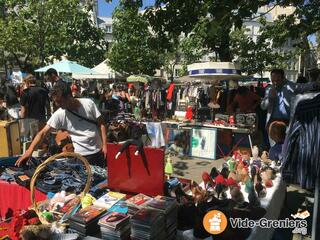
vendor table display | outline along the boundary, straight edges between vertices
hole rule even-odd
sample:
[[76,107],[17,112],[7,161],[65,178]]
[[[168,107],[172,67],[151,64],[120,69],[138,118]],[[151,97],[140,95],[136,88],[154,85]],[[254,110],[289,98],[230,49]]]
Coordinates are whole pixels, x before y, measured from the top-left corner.
[[[208,122],[200,123],[188,123],[169,121],[165,121],[161,123],[163,124],[163,129],[165,129],[166,143],[170,144],[174,143],[175,136],[172,136],[172,134],[182,134],[183,131],[187,131],[190,133],[185,133],[182,141],[185,141],[184,145],[189,145],[187,146],[178,146],[183,148],[183,151],[192,157],[204,158],[211,159],[216,159],[217,154],[216,151],[218,150],[221,155],[225,156],[229,156],[231,152],[233,152],[246,137],[248,138],[250,144],[250,148],[252,148],[252,144],[251,135],[255,130],[254,128],[241,127],[233,125],[227,125]],[[225,155],[217,141],[218,131],[226,131],[230,131],[234,134],[244,134],[238,141],[234,143],[230,152]]]
[[[261,207],[266,208],[266,213],[263,217],[269,220],[275,220],[279,218],[280,214],[284,201],[286,193],[286,184],[281,180],[281,176],[277,175],[276,179],[273,180],[273,186],[267,189],[267,193],[266,197],[261,199]],[[254,240],[259,239],[268,240],[272,239],[273,234],[275,229],[271,228],[265,228],[255,227],[252,231],[250,235],[247,239],[250,240]],[[191,230],[181,231],[177,232],[181,239],[188,240],[199,240],[198,238],[194,237],[192,228]],[[245,190],[245,185],[241,185],[241,191],[244,196],[245,200],[248,201],[248,194]],[[213,239],[210,237],[205,239],[208,240]],[[231,197],[228,191],[228,197]],[[203,186],[203,182],[201,185]]]

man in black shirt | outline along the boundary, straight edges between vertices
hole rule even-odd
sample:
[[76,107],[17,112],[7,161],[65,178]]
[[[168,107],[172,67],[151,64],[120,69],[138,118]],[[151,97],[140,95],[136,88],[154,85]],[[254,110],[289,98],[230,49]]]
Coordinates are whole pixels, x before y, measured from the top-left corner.
[[36,84],[36,80],[34,76],[30,75],[25,78],[27,88],[23,91],[20,99],[21,105],[21,118],[35,119],[39,121],[39,125],[40,129],[45,125],[46,121],[46,114],[50,115],[51,112],[50,107],[50,103],[47,90],[41,87],[37,87]]

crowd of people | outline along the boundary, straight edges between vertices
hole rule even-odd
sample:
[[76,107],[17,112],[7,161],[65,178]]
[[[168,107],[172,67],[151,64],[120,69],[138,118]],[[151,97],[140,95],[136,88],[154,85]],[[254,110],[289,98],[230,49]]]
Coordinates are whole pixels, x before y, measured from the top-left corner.
[[[45,74],[45,82],[38,81],[34,75],[29,74],[23,80],[23,87],[16,87],[3,79],[1,83],[0,96],[0,119],[27,119],[36,120],[41,131],[36,135],[32,135],[33,142],[24,155],[19,159],[18,165],[30,157],[37,146],[51,129],[65,129],[69,132],[76,151],[85,156],[94,164],[101,165],[105,163],[103,159],[107,154],[106,124],[120,112],[125,112],[135,114],[137,118],[143,116],[147,116],[144,106],[143,95],[147,87],[144,83],[136,85],[125,83],[108,86],[97,85],[90,91],[87,83],[76,80],[70,85],[61,79],[55,69],[49,69]],[[227,114],[244,113],[257,113],[259,121],[258,128],[262,133],[264,145],[267,149],[275,144],[272,138],[268,138],[270,126],[273,122],[282,122],[287,127],[290,119],[290,104],[296,94],[312,91],[319,90],[319,82],[316,74],[310,82],[300,79],[296,83],[286,80],[283,69],[274,69],[271,73],[271,84],[265,88],[240,86],[234,91],[230,91],[226,108]],[[171,84],[167,89],[167,97],[169,89],[172,96],[173,87]],[[31,124],[24,122],[25,130]]]

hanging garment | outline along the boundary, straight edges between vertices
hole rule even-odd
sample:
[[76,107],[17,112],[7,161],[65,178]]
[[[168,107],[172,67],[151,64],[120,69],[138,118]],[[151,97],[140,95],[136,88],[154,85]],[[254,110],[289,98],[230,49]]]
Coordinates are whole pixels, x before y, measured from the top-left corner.
[[166,99],[169,101],[171,101],[173,96],[174,88],[175,87],[174,83],[171,83],[169,86],[168,91],[167,89],[167,94]]
[[320,128],[320,93],[315,93],[298,96],[296,102],[292,105],[296,108],[290,113],[294,112],[292,120],[289,127],[288,133],[283,146],[282,155],[282,161],[283,163],[281,169],[283,179],[288,183],[300,184],[301,187],[305,189],[310,189],[314,188],[316,179],[320,174],[320,136],[318,132]]

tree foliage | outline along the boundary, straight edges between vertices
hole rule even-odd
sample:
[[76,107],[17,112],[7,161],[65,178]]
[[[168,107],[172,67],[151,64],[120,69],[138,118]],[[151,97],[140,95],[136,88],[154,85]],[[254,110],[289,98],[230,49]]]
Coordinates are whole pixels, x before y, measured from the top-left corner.
[[[163,41],[164,48],[170,46],[170,39],[175,39],[182,34],[186,37],[183,51],[185,57],[190,53],[195,58],[200,51],[213,52],[219,61],[232,61],[236,57],[243,65],[244,70],[250,73],[256,72],[260,72],[260,69],[273,65],[277,66],[289,64],[288,58],[294,58],[297,52],[303,53],[308,50],[309,45],[306,37],[320,30],[320,1],[316,0],[262,0],[258,1],[242,0],[229,0],[223,1],[201,0],[156,0],[156,9],[150,8],[147,12],[148,18],[153,30]],[[267,5],[272,6],[291,7],[295,7],[293,14],[285,16],[281,16],[271,24],[262,21],[260,33],[263,35],[255,42],[241,33],[244,21],[254,18],[259,18],[258,8]],[[281,53],[274,49],[282,49],[288,38],[300,40],[295,42],[294,47],[298,50],[295,52]]]
[[122,0],[119,5],[115,10],[113,14],[113,42],[107,55],[111,68],[117,71],[128,74],[146,74],[153,75],[156,69],[161,67],[163,62],[161,58],[158,44],[159,42],[157,38],[150,32],[148,22],[141,13],[139,15],[139,9],[142,5],[142,1],[128,1]]
[[250,17],[255,13],[256,13],[259,7],[269,3],[270,0],[251,1],[247,0],[229,0],[223,1],[201,0],[178,0],[174,1],[164,0],[156,0],[156,10],[151,9],[147,12],[148,18],[156,34],[161,35],[167,34],[168,37],[183,34],[189,38],[202,38],[203,47],[216,54],[221,61],[232,61],[233,57],[230,47],[230,33],[234,27],[238,29],[242,27],[243,20]]
[[265,39],[263,35],[257,37],[257,40],[255,41],[246,34],[247,29],[243,28],[231,32],[230,36],[232,44],[231,47],[232,52],[236,55],[236,61],[239,62],[242,67],[242,71],[250,75],[258,73],[262,76],[262,73],[267,70],[270,70],[275,67],[282,68],[288,68],[287,64],[289,65],[291,60],[295,58],[295,52],[285,52],[275,51],[272,45],[270,40]]
[[59,58],[64,54],[70,59],[90,67],[103,60],[107,45],[103,38],[103,32],[92,24],[89,14],[89,9],[84,7],[79,7],[80,0],[32,0],[28,1],[22,0],[0,0],[0,4],[2,11],[0,15],[0,50],[6,52],[6,61],[13,59],[12,65],[18,64],[21,68],[29,64],[36,66],[43,65],[45,61],[48,62],[54,58]]

